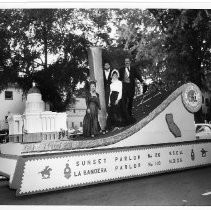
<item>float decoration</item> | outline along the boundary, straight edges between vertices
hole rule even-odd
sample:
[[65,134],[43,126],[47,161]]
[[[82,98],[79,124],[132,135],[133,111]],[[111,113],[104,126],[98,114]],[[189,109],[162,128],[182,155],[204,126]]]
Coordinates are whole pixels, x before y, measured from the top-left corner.
[[[194,113],[200,109],[202,100],[199,88],[194,83],[188,83],[183,85],[170,88],[161,88],[153,92],[149,92],[134,99],[133,114],[137,121],[135,124],[93,139],[80,138],[72,139],[68,138],[65,125],[66,121],[66,117],[65,113],[58,114],[50,112],[46,112],[37,107],[43,107],[40,93],[37,89],[29,92],[28,98],[30,103],[30,112],[26,112],[23,118],[13,116],[12,123],[14,119],[19,119],[26,127],[19,133],[11,131],[10,142],[5,144],[0,145],[0,174],[9,178],[9,187],[16,190],[16,194],[19,196],[82,186],[118,180],[169,172],[177,170],[181,170],[208,165],[211,163],[211,140],[196,140],[195,132]],[[99,86],[103,89],[102,80],[102,74],[97,69],[102,67],[98,61],[99,49],[93,48],[89,58],[91,65],[91,76],[101,83]],[[105,125],[105,110],[103,109],[100,115],[100,121],[101,125]],[[33,124],[35,119],[41,122],[41,126],[35,132]],[[56,116],[60,116],[57,122]]]

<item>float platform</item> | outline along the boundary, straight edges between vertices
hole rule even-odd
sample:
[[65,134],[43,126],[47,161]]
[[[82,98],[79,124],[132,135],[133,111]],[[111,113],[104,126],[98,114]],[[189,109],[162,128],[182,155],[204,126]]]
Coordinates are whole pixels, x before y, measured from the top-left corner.
[[45,192],[94,184],[111,181],[168,172],[177,170],[181,170],[208,165],[211,163],[211,140],[196,140],[195,133],[194,112],[197,112],[201,106],[201,93],[197,86],[191,83],[189,83],[174,88],[170,90],[163,89],[147,95],[136,98],[134,102],[134,115],[137,119],[137,123],[109,134],[92,139],[79,138],[63,141],[43,141],[40,143],[12,143],[2,144],[0,148],[0,174],[9,178],[9,187],[16,190],[18,196],[23,195]]

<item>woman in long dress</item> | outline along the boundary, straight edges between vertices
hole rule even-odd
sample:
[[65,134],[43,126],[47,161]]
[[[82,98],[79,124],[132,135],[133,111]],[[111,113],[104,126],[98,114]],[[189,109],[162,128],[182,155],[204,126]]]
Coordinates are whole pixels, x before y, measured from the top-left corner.
[[90,90],[91,91],[87,92],[86,99],[86,103],[87,107],[86,114],[83,121],[83,135],[86,137],[93,137],[99,134],[100,130],[100,127],[98,119],[98,110],[100,110],[101,109],[100,104],[99,95],[96,91],[96,83],[93,81],[91,81],[90,84]]
[[123,126],[124,126],[124,122],[125,124],[122,114],[122,108],[121,104],[122,94],[122,82],[117,78],[119,78],[119,74],[118,70],[114,69],[111,74],[112,78],[112,82],[110,86],[110,91],[109,102],[108,106],[109,106],[108,112],[107,123],[107,130],[118,129]]

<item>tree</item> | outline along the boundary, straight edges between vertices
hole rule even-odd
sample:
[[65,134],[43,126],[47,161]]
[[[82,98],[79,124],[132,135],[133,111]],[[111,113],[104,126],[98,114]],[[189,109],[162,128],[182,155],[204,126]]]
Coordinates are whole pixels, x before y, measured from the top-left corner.
[[182,81],[189,80],[195,83],[201,87],[203,86],[203,77],[210,68],[210,16],[210,10],[190,10],[168,9],[132,10],[126,9],[124,10],[116,10],[118,20],[117,25],[120,37],[118,41],[118,46],[128,52],[133,57],[135,61],[139,62],[145,76],[150,78],[154,81],[162,79],[165,82],[171,80]]
[[[65,105],[70,101],[74,90],[78,82],[84,80],[84,76],[83,72],[87,72],[87,49],[90,44],[83,36],[79,36],[74,34],[70,27],[74,28],[70,22],[72,16],[73,10],[40,10],[35,9],[31,10],[1,10],[0,14],[2,18],[0,21],[2,28],[2,42],[0,48],[4,57],[0,58],[4,70],[0,75],[2,79],[0,89],[4,89],[8,82],[17,82],[26,93],[31,86],[32,81],[36,81],[39,87],[40,87],[45,99],[51,103],[54,110],[64,110]],[[51,63],[47,64],[48,56],[56,57]],[[49,84],[55,89],[56,90],[49,89]],[[43,56],[45,61],[42,60]]]
[[165,52],[163,47],[163,43],[165,39],[165,35],[161,31],[158,24],[157,24],[156,20],[153,16],[148,10],[132,9],[125,9],[121,10],[115,10],[116,14],[116,18],[114,21],[115,25],[118,29],[119,38],[117,39],[117,43],[116,48],[125,53],[121,53],[125,55],[130,55],[134,63],[142,70],[143,77],[150,78],[155,81],[161,78],[165,68],[164,61],[165,56]]
[[50,65],[45,71],[40,71],[36,72],[33,76],[34,80],[39,84],[40,89],[43,94],[43,99],[51,103],[52,110],[62,111],[66,110],[66,109],[72,101],[75,90],[78,83],[85,80],[85,76],[84,72],[88,72],[87,64],[88,60],[87,50],[90,43],[85,39],[79,36],[69,34],[66,41],[65,49],[64,49],[67,56]]
[[[109,60],[114,68],[120,68],[124,61],[124,57],[130,55],[133,61],[142,72],[144,78],[150,78],[154,81],[162,80],[167,81],[174,80],[179,81],[189,75],[191,81],[201,86],[203,82],[202,79],[204,75],[210,68],[210,11],[206,10],[168,10],[152,9],[148,10],[132,9],[28,9],[7,10],[0,10],[1,41],[0,39],[0,70],[2,66],[4,72],[0,71],[1,77],[4,78],[0,83],[1,90],[11,79],[16,82],[26,91],[31,87],[31,83],[34,79],[45,94],[46,100],[51,101],[54,109],[63,110],[70,100],[76,87],[78,82],[83,81],[85,77],[84,73],[88,71],[87,48],[93,45],[103,47],[103,60]],[[50,91],[48,83],[55,89],[55,92]]]
[[165,61],[166,69],[168,69],[168,75],[170,75],[169,72],[171,72],[178,79],[185,76],[188,76],[190,81],[194,82],[201,88],[203,84],[203,78],[206,73],[210,68],[210,53],[211,42],[210,38],[211,34],[211,29],[210,22],[211,20],[210,11],[206,10],[150,10],[159,24],[162,31],[166,36],[164,45],[165,47],[166,56]]
[[[18,65],[15,59],[13,63],[13,60],[14,56],[13,52],[11,48],[12,43],[14,42],[13,35],[17,32],[18,22],[17,20],[20,18],[19,10],[0,10],[0,65],[1,69],[0,74],[1,79],[0,84],[0,91],[7,87],[9,83],[13,83],[17,82],[18,74],[18,68],[17,70]],[[14,30],[10,29],[13,28]]]

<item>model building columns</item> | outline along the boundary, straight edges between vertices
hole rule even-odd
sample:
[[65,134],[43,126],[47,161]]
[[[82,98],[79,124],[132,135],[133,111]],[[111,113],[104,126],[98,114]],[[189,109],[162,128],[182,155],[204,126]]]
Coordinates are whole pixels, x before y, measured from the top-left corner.
[[95,80],[97,82],[96,85],[96,90],[99,94],[101,106],[101,110],[99,112],[99,122],[102,130],[104,130],[106,125],[106,107],[105,100],[104,81],[103,77],[102,58],[102,49],[99,47],[90,47],[88,53],[88,57],[90,69],[90,78],[91,80]]

